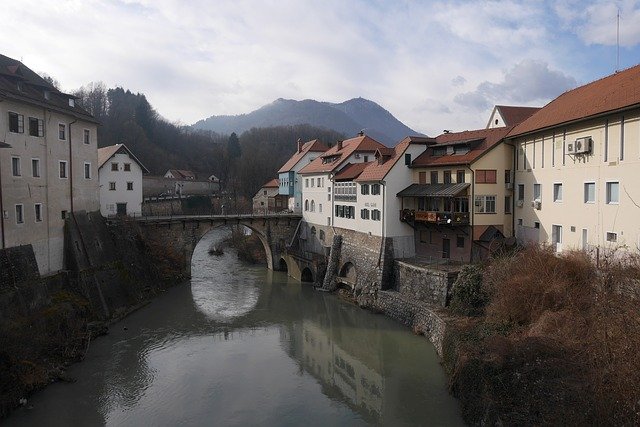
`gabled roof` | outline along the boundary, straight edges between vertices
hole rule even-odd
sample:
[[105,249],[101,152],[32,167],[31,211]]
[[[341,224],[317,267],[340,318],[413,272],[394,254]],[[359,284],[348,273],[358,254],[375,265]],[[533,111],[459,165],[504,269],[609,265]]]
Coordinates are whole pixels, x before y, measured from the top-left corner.
[[192,171],[186,170],[169,169],[167,172],[168,174],[169,172],[177,179],[186,179],[195,180],[196,176]]
[[372,162],[368,162],[366,163],[349,163],[340,170],[334,177],[334,181],[347,181],[345,180],[351,181],[357,178]]
[[403,155],[407,148],[412,144],[428,144],[433,141],[433,138],[424,138],[406,137],[393,148],[383,147],[378,149],[375,154],[376,160],[369,163],[367,167],[356,180],[359,182],[372,181],[378,181],[383,180],[386,175]]
[[[0,54],[0,100],[5,98],[27,103],[41,107],[43,107],[74,116],[85,121],[97,123],[94,117],[74,102],[73,106],[69,106],[69,99],[78,99],[74,95],[63,93],[50,84],[32,70],[19,61]],[[45,91],[48,95],[48,99],[45,99]],[[17,88],[19,83],[22,88]]]
[[124,144],[116,144],[111,146],[100,148],[98,150],[98,168],[101,168],[108,160],[112,158],[115,154],[125,152],[139,165],[144,173],[149,173],[149,171],[137,158]]
[[[377,149],[386,147],[377,141],[366,135],[362,135],[354,138],[349,139],[335,145],[313,161],[304,167],[299,172],[300,174],[321,173],[336,171],[348,157],[355,152],[373,152]],[[333,159],[324,164],[323,159]]]
[[263,185],[261,188],[279,188],[280,183],[279,180],[280,179],[274,178]]
[[552,101],[512,130],[509,134],[509,138],[537,131],[551,128],[572,122],[588,119],[595,116],[635,106],[640,106],[640,64],[630,68],[595,81],[564,93]]
[[454,197],[458,195],[468,188],[470,185],[469,183],[433,184],[418,184],[414,183],[409,186],[398,193],[397,192],[397,197]]
[[[496,105],[494,108],[494,112],[497,110],[504,121],[507,127],[512,127],[522,122],[536,112],[542,108],[538,107],[532,107],[512,106]],[[490,119],[490,121],[494,114],[492,112]],[[489,122],[487,126],[488,127],[492,124]]]
[[417,167],[447,165],[463,165],[472,163],[503,140],[513,127],[501,127],[499,128],[493,128],[442,134],[436,137],[436,144],[431,145],[430,148],[435,148],[439,146],[445,146],[456,145],[462,143],[473,143],[471,148],[466,154],[450,154],[439,156],[433,156],[431,150],[427,150],[415,159],[412,163],[412,167]]
[[280,173],[289,172],[308,152],[324,152],[330,148],[327,145],[317,139],[314,139],[303,144],[300,151],[296,151],[292,156],[277,172]]

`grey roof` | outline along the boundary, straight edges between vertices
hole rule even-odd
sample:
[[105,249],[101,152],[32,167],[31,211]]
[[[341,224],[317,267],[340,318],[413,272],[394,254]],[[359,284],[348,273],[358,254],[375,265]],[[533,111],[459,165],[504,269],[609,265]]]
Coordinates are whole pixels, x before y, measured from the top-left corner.
[[408,187],[397,193],[397,197],[452,197],[457,195],[467,189],[471,185],[468,183],[457,183],[453,184],[412,184]]
[[0,148],[8,148],[12,147],[10,145],[3,142],[0,142]]

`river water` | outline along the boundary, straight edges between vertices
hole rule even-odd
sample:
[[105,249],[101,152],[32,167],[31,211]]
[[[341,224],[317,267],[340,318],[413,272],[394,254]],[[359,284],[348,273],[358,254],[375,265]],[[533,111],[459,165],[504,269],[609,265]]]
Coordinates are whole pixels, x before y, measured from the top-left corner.
[[108,335],[93,342],[84,361],[71,367],[67,373],[78,381],[72,384],[55,383],[31,398],[26,406],[4,421],[9,426],[83,426],[87,425],[166,426],[189,425],[216,426],[268,426],[413,425],[446,426],[463,425],[457,401],[447,393],[446,380],[432,344],[395,322],[339,300],[336,296],[314,291],[309,284],[301,284],[267,268],[242,265],[232,250],[219,257],[208,255],[208,247],[223,237],[223,231],[217,230],[206,235],[194,252],[191,282],[172,288],[148,305],[112,326]]

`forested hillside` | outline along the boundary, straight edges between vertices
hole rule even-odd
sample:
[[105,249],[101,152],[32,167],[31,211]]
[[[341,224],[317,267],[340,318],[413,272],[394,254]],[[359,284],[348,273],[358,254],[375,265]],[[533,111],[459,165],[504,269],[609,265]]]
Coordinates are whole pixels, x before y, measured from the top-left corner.
[[108,89],[101,83],[92,83],[75,91],[79,103],[100,121],[98,132],[99,147],[125,143],[153,174],[158,175],[171,168],[193,170],[200,178],[214,174],[220,178],[224,189],[236,192],[240,195],[250,197],[268,180],[277,176],[277,170],[295,151],[298,137],[305,141],[317,138],[331,145],[338,139],[344,139],[344,135],[335,131],[316,128],[305,124],[251,129],[240,134],[223,135],[208,131],[195,131],[187,127],[171,123],[163,118],[149,103],[144,94],[132,92],[119,87]]

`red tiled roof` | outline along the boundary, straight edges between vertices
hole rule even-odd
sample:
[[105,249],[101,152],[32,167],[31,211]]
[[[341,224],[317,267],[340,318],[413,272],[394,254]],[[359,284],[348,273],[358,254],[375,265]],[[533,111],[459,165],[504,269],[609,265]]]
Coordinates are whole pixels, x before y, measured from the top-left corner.
[[171,169],[167,172],[171,172],[171,174],[175,177],[173,178],[182,179],[191,179],[195,180],[196,179],[196,175],[191,171],[187,170],[181,170]]
[[[386,175],[403,155],[408,147],[412,144],[420,144],[429,145],[435,141],[435,138],[423,137],[406,137],[393,148],[382,147],[376,151],[376,160],[369,163],[369,165],[360,175],[356,180],[357,182],[374,181],[378,181],[383,180]],[[383,156],[383,160],[381,163],[378,158],[379,155]]]
[[540,107],[533,107],[511,106],[496,105],[495,107],[499,112],[504,121],[506,126],[511,127],[517,125],[525,120],[540,109]]
[[363,163],[349,163],[345,166],[334,176],[334,180],[337,181],[349,180],[353,180],[359,176],[365,168],[371,164],[371,162]]
[[640,64],[630,68],[566,92],[559,96],[512,130],[508,136],[513,137],[557,126],[578,120],[583,120],[604,113],[611,112],[628,107],[640,104]]
[[262,188],[279,188],[279,179],[275,178],[274,178],[263,185]]
[[307,152],[324,152],[330,148],[324,143],[316,139],[304,143],[300,151],[296,151],[292,157],[278,170],[278,173],[282,173],[290,171],[304,156]]
[[412,167],[447,165],[460,165],[472,163],[487,151],[491,149],[501,141],[508,134],[512,127],[502,127],[498,128],[493,128],[442,134],[436,137],[436,144],[430,146],[433,147],[444,146],[464,142],[482,141],[465,154],[452,154],[440,156],[433,156],[430,150],[425,151],[412,162]]
[[102,167],[110,158],[120,151],[126,151],[129,156],[139,165],[144,173],[149,173],[148,169],[144,166],[130,150],[123,144],[115,144],[115,145],[104,147],[98,149],[98,168]]
[[[373,152],[377,149],[386,147],[369,136],[363,135],[343,141],[341,150],[338,144],[334,145],[321,156],[317,158],[299,171],[300,174],[318,173],[329,172],[336,170],[353,152]],[[335,160],[327,163],[323,163],[323,158],[331,157],[335,155]]]

